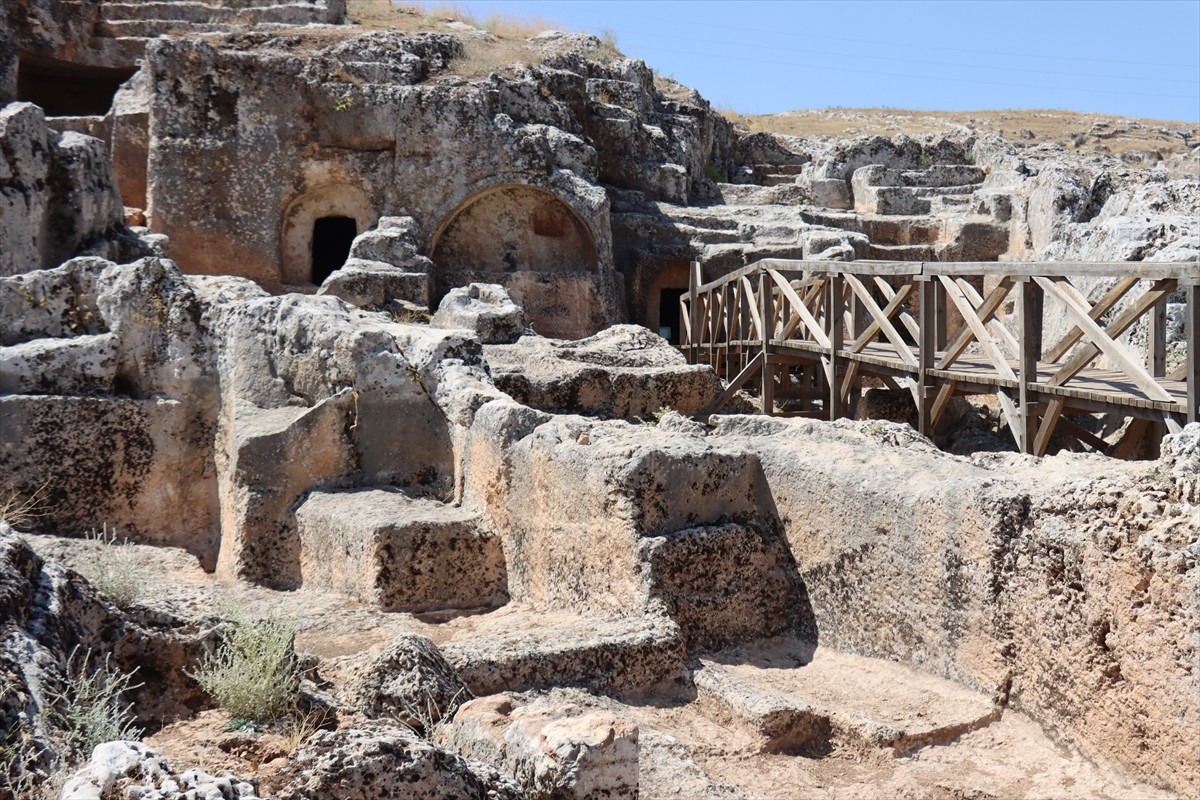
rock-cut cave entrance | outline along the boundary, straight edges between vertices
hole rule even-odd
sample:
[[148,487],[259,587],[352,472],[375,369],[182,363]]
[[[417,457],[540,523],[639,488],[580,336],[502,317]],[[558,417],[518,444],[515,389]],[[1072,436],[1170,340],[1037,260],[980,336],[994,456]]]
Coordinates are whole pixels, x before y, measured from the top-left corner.
[[690,263],[685,260],[671,260],[662,265],[654,279],[645,290],[643,297],[645,298],[642,315],[642,325],[658,333],[674,345],[679,345],[682,339],[682,322],[680,304],[680,298],[688,292],[688,286]]
[[103,116],[110,110],[114,97],[121,85],[135,73],[136,69],[92,67],[43,58],[23,56],[18,60],[17,87],[17,99],[40,105],[47,116]]
[[352,243],[358,232],[356,220],[346,216],[327,216],[314,220],[311,244],[312,266],[312,283],[319,286],[335,271],[343,266],[348,259]]
[[677,346],[681,343],[682,329],[680,298],[689,291],[685,288],[663,288],[659,294],[659,334],[671,344]]

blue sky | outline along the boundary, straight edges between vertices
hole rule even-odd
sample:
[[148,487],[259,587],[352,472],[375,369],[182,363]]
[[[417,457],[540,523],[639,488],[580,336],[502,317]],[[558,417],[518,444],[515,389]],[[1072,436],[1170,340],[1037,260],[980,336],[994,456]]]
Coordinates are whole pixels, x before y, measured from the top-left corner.
[[940,2],[860,1],[825,2],[744,0],[738,2],[649,0],[474,0],[454,4],[482,21],[493,14],[543,19],[573,30],[612,31],[624,52],[697,89],[715,105],[747,113],[771,113],[792,109],[883,106],[928,110],[1060,109],[1169,120],[1200,122],[1200,0],[1028,0],[944,0]]

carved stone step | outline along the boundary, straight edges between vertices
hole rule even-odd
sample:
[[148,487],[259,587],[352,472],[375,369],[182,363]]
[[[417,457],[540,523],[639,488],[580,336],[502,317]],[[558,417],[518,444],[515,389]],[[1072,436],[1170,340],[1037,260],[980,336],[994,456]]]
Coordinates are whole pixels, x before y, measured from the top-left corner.
[[894,662],[841,653],[793,638],[781,637],[727,650],[701,661],[702,666],[692,675],[698,694],[712,718],[749,728],[761,736],[761,751],[817,754],[827,753],[834,741],[852,746],[889,749],[898,756],[929,745],[946,743],[969,731],[979,729],[999,719],[1001,710],[987,697],[940,678],[931,676]]
[[498,606],[507,600],[505,563],[499,539],[479,529],[476,516],[462,509],[429,500],[415,499],[393,489],[365,489],[346,491],[312,492],[296,512],[301,548],[301,575],[305,586],[336,590],[391,611],[420,611]]

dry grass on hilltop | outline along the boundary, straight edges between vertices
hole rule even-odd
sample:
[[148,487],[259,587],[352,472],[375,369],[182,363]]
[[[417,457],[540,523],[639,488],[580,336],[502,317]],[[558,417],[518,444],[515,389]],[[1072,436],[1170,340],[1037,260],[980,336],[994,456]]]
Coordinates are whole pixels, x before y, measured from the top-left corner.
[[[465,56],[451,65],[450,73],[470,78],[481,77],[513,65],[533,66],[541,63],[543,55],[527,43],[528,39],[548,30],[568,30],[563,25],[543,19],[496,15],[480,20],[458,5],[395,4],[389,0],[348,0],[347,15],[350,22],[363,28],[398,31],[404,33],[439,32],[458,34],[463,41]],[[602,37],[602,45],[591,57],[603,61],[619,54],[614,37],[607,33]]]
[[887,108],[830,108],[819,110],[792,111],[771,115],[744,115],[729,111],[723,112],[730,120],[751,130],[792,135],[803,138],[823,138],[905,134],[911,136],[935,135],[972,130],[981,133],[994,133],[1008,140],[1031,143],[1055,143],[1075,151],[1135,156],[1132,160],[1149,164],[1176,156],[1188,156],[1200,142],[1200,125],[1179,122],[1124,118],[1116,116],[1053,110],[968,111],[962,112],[910,111]]

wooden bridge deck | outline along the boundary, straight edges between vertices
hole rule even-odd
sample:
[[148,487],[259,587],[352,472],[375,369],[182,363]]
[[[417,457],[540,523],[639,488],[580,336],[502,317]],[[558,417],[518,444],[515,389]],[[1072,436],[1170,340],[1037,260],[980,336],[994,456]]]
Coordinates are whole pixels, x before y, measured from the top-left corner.
[[[808,404],[800,413],[835,418],[846,414],[868,376],[893,388],[907,387],[914,395],[922,432],[932,434],[950,397],[963,394],[994,394],[1022,452],[1044,455],[1054,434],[1065,434],[1094,449],[1126,455],[1148,430],[1177,429],[1199,418],[1200,265],[1133,263],[1014,263],[814,262],[767,260],[703,284],[700,264],[693,262],[690,289],[682,299],[683,350],[694,363],[710,363],[728,383],[719,405],[748,383],[757,388],[765,413],[776,413],[775,398]],[[1116,413],[1133,419],[1124,441],[1112,446],[1065,418],[1076,413]],[[1186,309],[1184,361],[1168,371],[1166,353],[1166,306],[1181,294]],[[1042,342],[1042,314],[1048,301],[1069,321],[1069,332],[1048,348]],[[1070,276],[1088,276],[1104,295],[1090,302]],[[1125,341],[1135,328],[1147,345],[1138,353]]]

